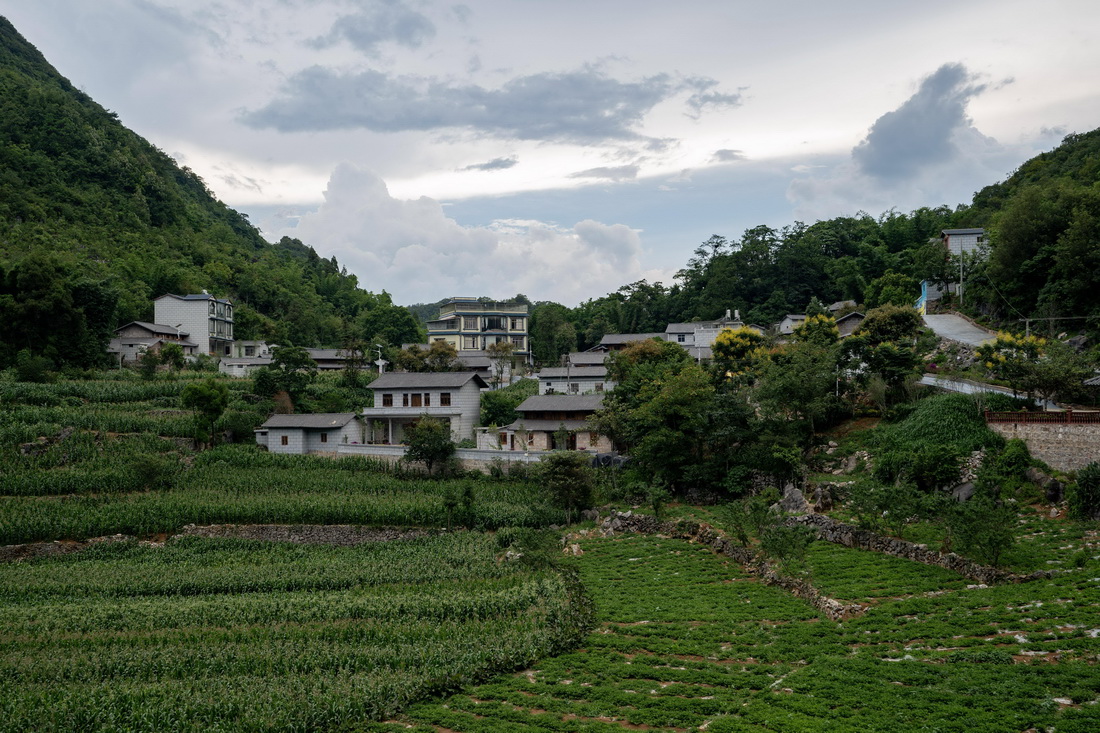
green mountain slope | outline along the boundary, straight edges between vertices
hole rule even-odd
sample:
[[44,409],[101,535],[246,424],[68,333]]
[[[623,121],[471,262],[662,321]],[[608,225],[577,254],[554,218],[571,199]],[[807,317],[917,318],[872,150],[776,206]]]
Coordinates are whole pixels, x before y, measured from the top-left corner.
[[[237,303],[237,338],[261,337],[304,345],[336,345],[349,338],[415,340],[419,328],[407,310],[394,306],[387,294],[369,294],[333,259],[320,258],[313,249],[292,238],[268,245],[244,216],[218,201],[194,172],[177,166],[171,158],[120,123],[117,117],[68,83],[8,21],[0,16],[0,366],[10,362],[14,352],[27,347],[60,363],[93,364],[105,337],[116,324],[152,318],[151,299],[165,293],[208,292],[230,297]],[[74,351],[73,337],[83,345]]]

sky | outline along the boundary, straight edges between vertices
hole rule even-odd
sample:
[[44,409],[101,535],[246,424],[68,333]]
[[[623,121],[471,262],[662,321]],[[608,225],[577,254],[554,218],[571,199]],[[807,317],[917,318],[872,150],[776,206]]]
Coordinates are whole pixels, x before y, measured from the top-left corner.
[[751,227],[962,203],[1069,134],[1099,127],[1100,4],[1094,0],[926,0],[922,2],[685,0],[467,0],[0,0],[0,11],[64,76],[149,141],[200,175],[219,199],[249,216],[271,242],[289,235],[338,260],[370,292],[387,291],[398,304],[436,301],[450,296],[528,297],[572,306],[642,279],[670,285],[695,248],[715,233],[734,240]]

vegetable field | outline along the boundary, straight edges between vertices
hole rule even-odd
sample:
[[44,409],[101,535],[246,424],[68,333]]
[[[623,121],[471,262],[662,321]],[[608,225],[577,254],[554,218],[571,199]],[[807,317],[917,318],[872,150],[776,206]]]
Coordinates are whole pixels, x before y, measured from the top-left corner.
[[675,540],[629,536],[582,542],[581,575],[596,604],[601,624],[579,649],[434,703],[416,705],[397,721],[376,730],[536,731],[623,731],[629,729],[672,731],[891,731],[1008,731],[1049,730],[1084,733],[1100,729],[1100,563],[1026,586],[971,587],[945,570],[816,543],[809,561],[818,585],[843,597],[872,604],[866,615],[839,624],[817,617],[810,607],[754,580],[705,549]]

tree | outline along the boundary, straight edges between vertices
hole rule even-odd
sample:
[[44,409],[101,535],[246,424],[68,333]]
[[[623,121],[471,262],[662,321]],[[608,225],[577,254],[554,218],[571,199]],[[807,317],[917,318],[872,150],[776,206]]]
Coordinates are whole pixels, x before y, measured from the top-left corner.
[[817,426],[838,407],[839,401],[836,394],[839,375],[837,366],[839,350],[837,346],[824,346],[810,342],[793,343],[775,353],[764,366],[755,388],[755,395],[762,407],[774,415],[783,416],[805,423],[803,434],[806,439],[811,438]]
[[201,419],[207,429],[203,431],[209,440],[213,440],[215,424],[228,405],[229,401],[229,392],[225,383],[210,377],[200,382],[195,382],[186,386],[180,395],[180,403],[183,408],[194,409],[197,418]]
[[571,522],[574,512],[587,508],[591,505],[594,479],[588,454],[569,451],[557,451],[544,456],[538,464],[538,470],[542,481],[556,505],[567,511],[567,522]]
[[165,343],[160,350],[160,361],[171,369],[177,371],[182,370],[185,364],[185,359],[182,346],[176,343]]
[[725,329],[718,334],[712,346],[712,365],[716,378],[720,381],[726,380],[747,381],[755,363],[763,356],[765,339],[759,332],[751,328],[742,326],[736,329]]
[[254,388],[258,394],[271,397],[280,392],[285,392],[295,404],[298,404],[304,395],[306,389],[314,380],[317,370],[316,363],[304,347],[284,346],[273,349],[272,364],[268,367],[259,369],[254,379]]
[[809,315],[793,332],[794,339],[800,342],[811,343],[823,346],[828,346],[837,342],[840,337],[839,330],[833,317],[827,314]]
[[923,320],[918,312],[909,305],[896,305],[889,303],[869,310],[854,335],[866,337],[868,344],[875,345],[887,342],[900,342],[915,338],[923,327]]
[[442,420],[424,414],[416,421],[406,427],[404,433],[407,446],[404,460],[424,462],[429,475],[433,474],[435,467],[443,463],[455,454],[456,446],[452,439],[449,425]]
[[492,382],[497,389],[504,383],[504,375],[511,363],[514,346],[511,342],[505,341],[501,341],[489,345],[486,349],[491,365],[492,371]]
[[868,286],[863,299],[868,306],[873,308],[888,304],[900,306],[912,305],[916,300],[919,294],[919,283],[913,278],[895,271],[888,271],[882,276],[872,281]]
[[984,344],[976,350],[976,356],[991,374],[1008,382],[1014,393],[1025,388],[1029,365],[1038,359],[1045,349],[1047,344],[1046,340],[1032,335],[1019,336],[1008,332],[999,332],[993,342]]

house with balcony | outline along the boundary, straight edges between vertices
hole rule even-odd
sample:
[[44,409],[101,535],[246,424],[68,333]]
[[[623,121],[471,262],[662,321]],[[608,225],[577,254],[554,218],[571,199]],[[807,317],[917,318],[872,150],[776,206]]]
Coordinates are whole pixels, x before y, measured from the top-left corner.
[[174,329],[182,329],[196,345],[196,352],[221,357],[232,355],[233,335],[233,305],[229,300],[221,299],[204,292],[200,294],[179,295],[166,294],[154,299],[154,321],[159,324],[168,324]]
[[612,450],[610,439],[594,431],[588,420],[602,406],[603,394],[588,395],[537,395],[528,398],[515,409],[521,417],[509,425],[499,428],[481,428],[478,432],[478,448],[514,451],[582,450],[587,451],[608,452]]
[[530,360],[530,348],[528,332],[529,319],[528,306],[522,303],[505,303],[493,301],[486,301],[471,297],[453,297],[440,306],[440,318],[427,322],[428,342],[443,341],[451,344],[458,352],[483,351],[493,344],[504,342],[513,344],[513,354],[525,361]]
[[583,366],[548,367],[541,370],[537,375],[539,386],[539,394],[600,394],[614,388],[616,382],[608,381],[608,368],[602,364],[597,366]]
[[368,443],[387,444],[398,444],[404,441],[406,427],[426,415],[441,419],[450,426],[452,438],[456,442],[471,438],[480,416],[480,392],[489,386],[480,375],[470,372],[434,372],[400,373],[383,373],[369,385],[373,392],[374,406],[363,410],[362,417],[366,424],[366,439]]

